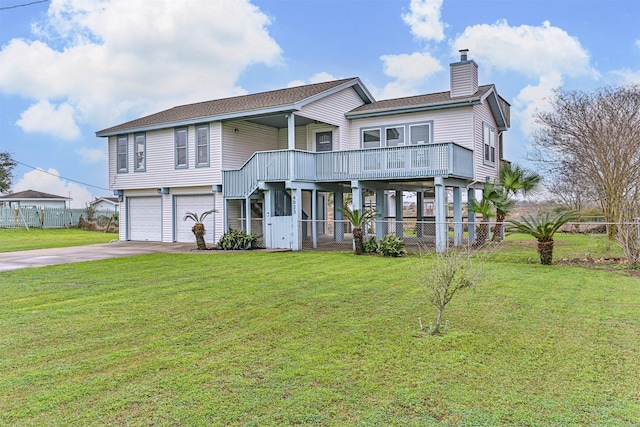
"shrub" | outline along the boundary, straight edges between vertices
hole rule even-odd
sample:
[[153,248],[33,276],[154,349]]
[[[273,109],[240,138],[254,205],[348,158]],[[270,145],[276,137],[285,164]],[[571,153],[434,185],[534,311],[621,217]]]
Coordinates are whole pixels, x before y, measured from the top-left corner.
[[218,243],[218,247],[225,250],[245,250],[252,249],[258,238],[256,234],[252,232],[249,234],[242,230],[236,230],[230,228],[228,232],[223,235],[220,239]]
[[378,249],[378,244],[375,239],[375,237],[371,237],[368,241],[364,243],[364,252],[367,253],[376,253]]
[[407,253],[405,246],[404,240],[392,234],[389,234],[381,239],[377,246],[376,251],[380,254],[386,257],[401,257]]

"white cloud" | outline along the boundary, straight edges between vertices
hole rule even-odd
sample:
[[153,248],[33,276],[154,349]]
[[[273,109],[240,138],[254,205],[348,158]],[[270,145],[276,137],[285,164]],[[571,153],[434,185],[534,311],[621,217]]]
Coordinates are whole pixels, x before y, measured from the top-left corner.
[[419,85],[429,76],[444,69],[437,59],[427,52],[415,52],[411,54],[384,55],[380,58],[383,62],[383,71],[387,75],[396,79],[384,87],[380,96],[382,99],[386,99],[414,95],[418,92]]
[[635,43],[636,47],[640,48],[640,39],[637,39]]
[[258,63],[276,66],[280,60],[281,49],[268,33],[269,18],[247,0],[215,2],[204,8],[202,2],[165,0],[151,1],[107,0],[103,1],[71,0],[53,0],[50,5],[46,20],[35,27],[33,40],[13,39],[0,50],[0,90],[40,101],[57,99],[73,107],[75,120],[97,126],[110,126],[125,118],[188,102],[246,93],[235,84],[238,77],[248,66]]
[[470,59],[477,59],[485,67],[503,71],[516,71],[528,77],[537,78],[548,73],[559,73],[569,76],[590,76],[594,78],[598,78],[598,72],[591,66],[589,53],[584,49],[577,38],[571,36],[561,28],[552,26],[547,20],[539,26],[522,25],[515,27],[509,26],[506,20],[501,20],[493,24],[482,24],[469,27],[454,41],[454,50],[469,49]]
[[444,38],[444,29],[445,25],[441,21],[441,9],[443,0],[411,0],[410,5],[410,12],[402,15],[404,22],[410,26],[412,34],[417,38],[428,41],[432,40],[441,42]]
[[86,147],[81,147],[77,152],[80,156],[83,161],[87,163],[96,163],[104,161],[106,162],[108,157],[106,151],[101,149],[90,149]]
[[513,101],[512,117],[514,122],[518,123],[522,131],[527,135],[532,133],[537,127],[534,117],[535,111],[548,111],[551,107],[549,102],[554,93],[554,89],[559,88],[563,82],[562,77],[557,74],[549,74],[541,77],[537,85],[528,85],[520,91]]
[[28,133],[48,133],[59,138],[70,140],[78,138],[80,134],[80,131],[74,120],[74,109],[71,105],[64,103],[58,106],[52,105],[49,101],[43,100],[31,106],[21,114],[20,119],[15,123]]
[[83,186],[61,179],[57,170],[51,169],[45,171],[39,168],[26,173],[16,183],[13,188],[14,192],[29,190],[33,190],[70,198],[70,208],[83,208],[94,199],[93,195]]
[[534,130],[533,113],[537,110],[544,110],[548,105],[546,100],[553,96],[553,90],[561,86],[565,77],[589,77],[597,80],[600,74],[590,65],[590,55],[577,38],[571,36],[561,28],[552,26],[547,20],[539,26],[522,25],[518,26],[510,26],[505,19],[492,24],[481,24],[469,27],[454,41],[453,47],[456,51],[460,49],[469,49],[469,57],[482,64],[483,69],[518,73],[538,83],[526,86],[514,99],[512,112],[515,122],[520,124],[523,132],[528,133]]
[[296,80],[290,81],[287,85],[288,88],[305,85],[310,84],[320,83],[340,79],[327,72],[320,72],[305,80]]

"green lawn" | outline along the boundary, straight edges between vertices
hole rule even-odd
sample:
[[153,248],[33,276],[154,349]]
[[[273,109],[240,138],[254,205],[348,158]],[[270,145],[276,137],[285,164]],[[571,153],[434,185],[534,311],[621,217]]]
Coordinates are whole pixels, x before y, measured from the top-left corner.
[[634,426],[640,419],[640,339],[640,281],[626,272],[557,265],[548,267],[526,261],[536,250],[514,239],[486,265],[490,278],[477,290],[460,293],[445,312],[451,326],[446,336],[429,337],[419,332],[418,317],[428,322],[435,315],[417,281],[421,264],[418,257],[395,259],[356,256],[345,252],[159,254],[0,273],[0,425],[211,425],[230,426],[333,425],[378,426],[524,425],[531,426]]
[[42,229],[32,228],[28,230],[24,229],[0,229],[0,252],[6,252],[58,247],[63,247],[84,245],[102,243],[107,243],[114,239],[118,239],[118,235],[113,233],[93,232],[76,229]]

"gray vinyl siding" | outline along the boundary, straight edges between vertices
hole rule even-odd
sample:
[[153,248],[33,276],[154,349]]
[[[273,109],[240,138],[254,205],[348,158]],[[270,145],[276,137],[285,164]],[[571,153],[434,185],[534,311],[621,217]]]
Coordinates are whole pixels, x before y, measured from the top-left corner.
[[[308,150],[308,145],[306,127],[304,126],[299,126],[295,128],[295,148],[299,150]],[[284,150],[288,149],[288,128],[282,128],[278,130],[278,149]]]
[[485,103],[474,106],[474,113],[475,151],[474,156],[475,178],[478,181],[484,182],[488,176],[491,182],[497,178],[499,161],[498,144],[499,137],[496,129],[496,160],[495,165],[489,165],[484,163],[483,123],[486,123],[497,129],[496,123],[486,102]]
[[452,98],[463,96],[470,96],[476,93],[478,89],[478,78],[477,65],[472,61],[455,64],[451,66],[450,71],[451,93]]
[[347,149],[346,143],[349,137],[349,120],[346,119],[345,112],[349,111],[363,104],[362,100],[353,88],[349,88],[332,95],[304,106],[301,111],[295,113],[296,114],[316,120],[323,123],[335,126],[337,128],[334,132],[333,147],[334,151]]
[[361,149],[360,133],[362,128],[425,122],[432,122],[433,130],[433,143],[440,143],[453,142],[457,144],[470,149],[474,149],[472,128],[473,130],[473,111],[472,107],[463,107],[438,111],[402,114],[352,120],[351,129],[347,149]]
[[[239,169],[256,151],[278,150],[278,129],[248,122],[239,122],[232,122],[224,123],[222,127],[222,169],[227,170]],[[238,133],[235,133],[235,129],[238,129]]]
[[[146,170],[142,172],[134,172],[131,166],[128,173],[115,173],[115,154],[116,138],[110,136],[109,149],[110,164],[109,171],[109,180],[111,189],[135,189],[190,186],[195,182],[214,184],[221,182],[220,171],[214,167],[220,162],[214,155],[216,151],[213,146],[215,138],[211,138],[210,155],[210,166],[195,168],[195,126],[188,126],[188,168],[180,169],[175,168],[174,128],[146,132]],[[133,144],[129,144],[128,152],[129,159],[133,159]],[[215,129],[215,125],[211,125],[210,133]]]

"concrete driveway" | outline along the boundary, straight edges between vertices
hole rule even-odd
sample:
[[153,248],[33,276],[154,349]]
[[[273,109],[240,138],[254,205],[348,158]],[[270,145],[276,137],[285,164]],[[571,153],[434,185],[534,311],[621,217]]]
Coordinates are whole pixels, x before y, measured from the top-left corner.
[[195,243],[186,244],[180,243],[139,242],[117,241],[110,243],[60,248],[56,248],[0,253],[0,271],[9,271],[18,269],[87,261],[164,252],[173,253],[185,252],[196,249]]

